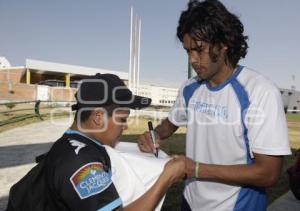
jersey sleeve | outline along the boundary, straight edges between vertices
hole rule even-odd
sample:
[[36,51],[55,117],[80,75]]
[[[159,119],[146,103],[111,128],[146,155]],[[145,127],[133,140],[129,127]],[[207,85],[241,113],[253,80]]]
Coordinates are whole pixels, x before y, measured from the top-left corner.
[[66,205],[68,207],[72,210],[82,210],[86,211],[93,210],[113,210],[121,206],[122,206],[122,201],[112,181],[112,173],[111,169],[107,164],[104,159],[94,158],[86,153],[80,155],[75,155],[72,158],[64,160],[55,172],[55,182],[56,190]]
[[279,90],[270,85],[262,91],[260,96],[254,96],[251,103],[246,116],[246,124],[248,128],[248,134],[250,146],[251,151],[255,153],[261,154],[272,155],[287,155],[291,153],[289,143],[287,125],[286,119]]
[[184,85],[182,85],[178,92],[178,95],[175,102],[171,108],[171,109],[168,115],[168,118],[171,123],[178,127],[183,126],[187,124],[187,109],[188,109],[185,103],[185,100],[183,94]]

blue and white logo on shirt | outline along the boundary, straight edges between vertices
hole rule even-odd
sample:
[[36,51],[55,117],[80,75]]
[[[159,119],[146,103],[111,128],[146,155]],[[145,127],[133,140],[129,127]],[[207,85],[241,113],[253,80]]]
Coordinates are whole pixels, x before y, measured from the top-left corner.
[[217,105],[208,103],[200,102],[198,101],[194,103],[194,110],[197,112],[204,113],[209,115],[213,117],[220,118],[227,120],[228,118],[228,107],[226,106]]
[[98,162],[91,162],[81,167],[71,176],[70,180],[75,190],[81,199],[84,199],[89,197],[90,196],[98,194],[102,192],[109,187],[112,182],[111,177],[111,173],[104,170],[104,166],[102,163]]

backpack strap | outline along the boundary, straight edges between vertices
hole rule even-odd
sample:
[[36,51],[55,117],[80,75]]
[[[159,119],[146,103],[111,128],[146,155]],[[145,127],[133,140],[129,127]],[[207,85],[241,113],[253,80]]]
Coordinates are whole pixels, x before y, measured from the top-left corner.
[[39,155],[35,158],[35,162],[38,163],[46,158],[48,154],[48,152],[40,155]]

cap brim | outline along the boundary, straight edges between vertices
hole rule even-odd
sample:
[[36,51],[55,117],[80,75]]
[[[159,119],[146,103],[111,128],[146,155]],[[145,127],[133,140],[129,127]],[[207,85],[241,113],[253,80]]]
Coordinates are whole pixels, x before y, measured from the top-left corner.
[[128,104],[126,103],[119,105],[122,107],[127,107],[133,109],[141,109],[147,107],[151,104],[151,98],[144,97],[136,95],[133,95],[133,99]]
[[125,100],[121,100],[116,103],[114,103],[112,102],[100,105],[96,104],[81,104],[79,103],[72,105],[72,110],[78,110],[85,107],[101,107],[110,105],[115,104],[120,106],[121,107],[133,109],[141,109],[147,107],[151,104],[151,98],[144,97],[135,95],[132,95],[130,100],[126,101]]

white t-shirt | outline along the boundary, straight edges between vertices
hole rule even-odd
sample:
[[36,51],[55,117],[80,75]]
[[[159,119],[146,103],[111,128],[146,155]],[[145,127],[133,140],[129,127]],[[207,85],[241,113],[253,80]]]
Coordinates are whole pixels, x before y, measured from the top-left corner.
[[[250,164],[254,162],[253,153],[269,155],[286,155],[291,153],[289,145],[286,121],[280,93],[276,87],[272,82],[255,72],[245,67],[239,66],[229,79],[216,87],[212,87],[205,81],[201,82],[197,77],[191,79],[184,83],[179,92],[177,99],[170,112],[168,118],[174,125],[178,126],[187,125],[186,146],[186,153],[187,157],[199,162],[210,164],[230,165],[239,164]],[[226,184],[190,179],[186,183],[184,195],[192,210],[265,210],[266,206],[266,197],[263,188],[231,186]]]
[[[112,171],[112,180],[123,203],[123,207],[131,203],[143,195],[146,191],[150,189],[157,180],[163,170],[165,164],[170,158],[161,150],[160,150],[158,159],[153,154],[140,152],[136,143],[129,143],[121,142],[114,148],[104,145],[104,146],[110,158]],[[157,206],[155,210],[160,211],[164,200],[164,196],[160,202]]]

